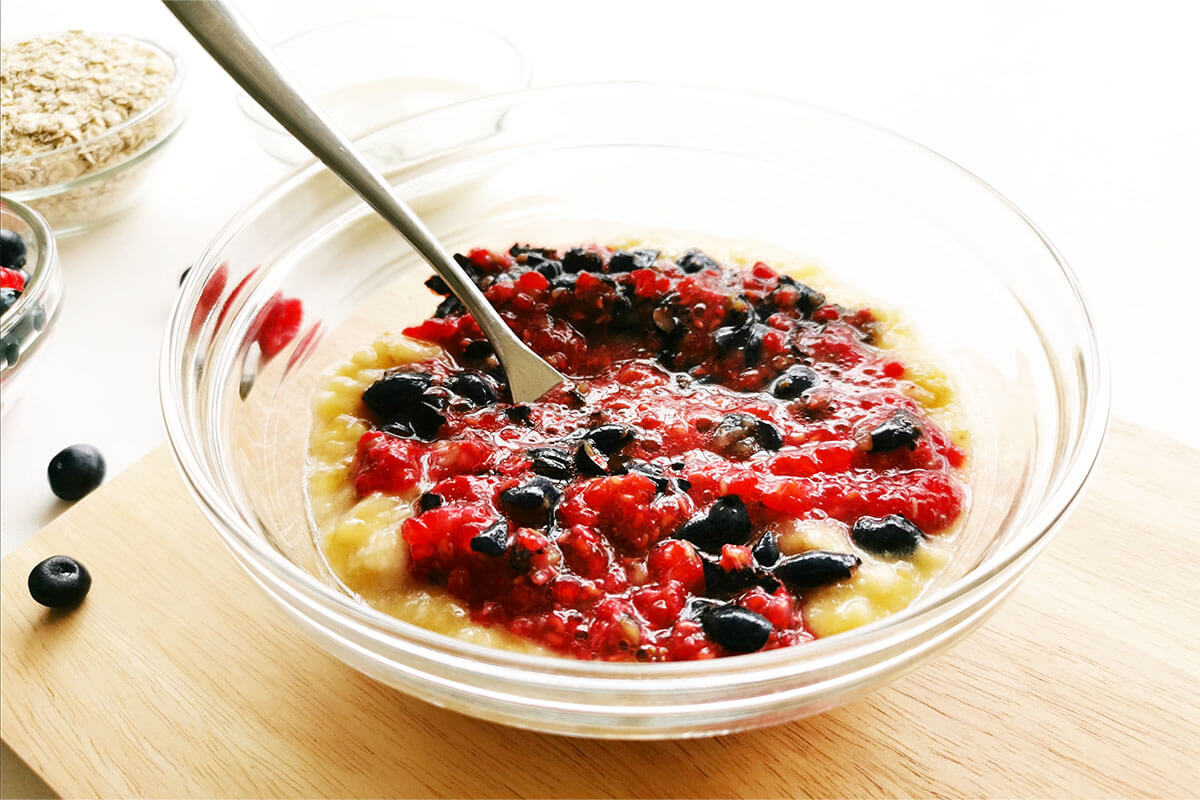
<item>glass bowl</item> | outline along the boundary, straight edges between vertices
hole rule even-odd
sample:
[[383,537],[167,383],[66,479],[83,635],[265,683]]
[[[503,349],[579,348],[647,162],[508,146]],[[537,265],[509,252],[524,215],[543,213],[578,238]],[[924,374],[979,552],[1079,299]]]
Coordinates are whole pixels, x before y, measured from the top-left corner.
[[27,252],[24,269],[29,276],[24,289],[14,305],[0,317],[0,413],[6,413],[17,401],[28,380],[27,371],[34,356],[44,345],[54,327],[61,307],[63,294],[63,279],[55,238],[45,220],[30,208],[6,196],[0,196],[0,228],[15,231],[26,242]]
[[0,185],[8,197],[24,203],[40,213],[59,237],[78,234],[119,217],[137,202],[148,171],[175,135],[186,116],[183,92],[185,75],[182,61],[166,48],[145,39],[114,34],[114,38],[130,40],[157,52],[173,66],[173,76],[163,97],[147,108],[99,136],[83,140],[69,147],[4,160],[0,168]]
[[[442,108],[378,131],[362,141],[373,154],[405,153],[405,159],[380,162],[392,182],[449,248],[506,247],[514,241],[565,243],[671,231],[703,247],[713,231],[728,241],[753,243],[751,252],[786,252],[823,263],[835,278],[900,308],[956,379],[972,435],[972,501],[951,564],[910,607],[878,622],[798,647],[694,663],[597,663],[513,653],[462,642],[385,616],[338,589],[323,561],[307,517],[302,478],[314,387],[321,371],[377,337],[382,326],[396,330],[431,311],[436,301],[420,283],[429,273],[408,246],[328,172],[315,165],[293,175],[231,221],[195,264],[174,310],[162,356],[161,393],[169,441],[190,490],[239,563],[318,645],[373,678],[441,706],[506,724],[571,735],[632,738],[700,736],[771,724],[845,703],[927,662],[978,626],[1012,590],[1077,497],[1097,457],[1108,417],[1108,384],[1092,322],[1069,268],[1040,232],[1001,196],[973,176],[922,146],[860,121],[785,100],[697,88],[612,84],[532,90]],[[303,325],[286,348],[267,359],[255,340],[282,295],[303,302]]]
[[[374,16],[326,24],[298,34],[273,46],[274,53],[346,134],[353,136],[430,109],[481,96],[521,89],[529,85],[531,73],[523,56],[513,43],[489,28],[457,20],[415,16]],[[251,123],[256,141],[269,153],[287,164],[299,164],[313,157],[246,93],[237,91],[238,105]]]

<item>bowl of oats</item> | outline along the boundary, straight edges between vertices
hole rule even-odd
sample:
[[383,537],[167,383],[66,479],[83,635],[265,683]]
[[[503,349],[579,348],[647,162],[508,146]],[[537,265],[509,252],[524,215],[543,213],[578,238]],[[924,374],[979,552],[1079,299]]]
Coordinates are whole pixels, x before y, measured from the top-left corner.
[[135,37],[73,30],[36,36],[3,46],[0,70],[0,187],[10,198],[25,203],[41,214],[59,237],[79,233],[120,216],[136,203],[150,165],[158,159],[186,116],[181,98],[184,74],[179,58],[158,44]]

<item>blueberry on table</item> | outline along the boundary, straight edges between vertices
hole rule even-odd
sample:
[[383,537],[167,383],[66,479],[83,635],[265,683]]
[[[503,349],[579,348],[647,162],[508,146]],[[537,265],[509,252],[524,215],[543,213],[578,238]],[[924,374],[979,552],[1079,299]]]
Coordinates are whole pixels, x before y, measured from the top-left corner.
[[759,650],[766,644],[773,629],[771,622],[761,615],[737,605],[725,605],[716,608],[701,616],[701,624],[708,637],[731,652],[746,653]]
[[26,262],[27,251],[26,244],[22,237],[14,231],[7,229],[0,229],[0,266],[12,268],[19,268],[24,266]]
[[58,555],[44,560],[35,566],[28,576],[28,588],[33,599],[40,604],[52,608],[69,608],[79,605],[89,592],[92,582],[89,572],[82,564],[70,556]]
[[869,552],[884,556],[899,557],[912,556],[925,534],[913,523],[901,515],[893,514],[881,518],[868,516],[860,517],[851,527],[851,539],[860,547]]
[[104,479],[106,467],[104,459],[98,449],[89,444],[76,444],[62,450],[50,461],[47,471],[50,486],[55,495],[64,500],[73,501],[80,499],[98,487]]

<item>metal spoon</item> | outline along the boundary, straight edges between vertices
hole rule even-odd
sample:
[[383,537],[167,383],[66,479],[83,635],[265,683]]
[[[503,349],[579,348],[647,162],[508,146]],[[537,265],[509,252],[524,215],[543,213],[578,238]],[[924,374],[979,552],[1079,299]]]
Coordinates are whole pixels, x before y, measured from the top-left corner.
[[218,63],[261,106],[397,230],[432,267],[474,317],[493,346],[506,373],[513,402],[534,401],[565,379],[561,374],[527,347],[510,329],[480,291],[411,208],[394,193],[390,185],[290,76],[266,46],[235,10],[221,0],[163,0],[166,6]]

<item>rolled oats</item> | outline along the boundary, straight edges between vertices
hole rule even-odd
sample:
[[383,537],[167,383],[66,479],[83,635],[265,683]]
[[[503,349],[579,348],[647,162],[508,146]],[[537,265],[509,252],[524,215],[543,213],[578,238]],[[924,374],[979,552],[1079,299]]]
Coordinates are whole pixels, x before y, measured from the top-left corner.
[[59,195],[36,191],[106,170],[141,153],[172,130],[177,118],[172,109],[137,117],[166,98],[176,70],[172,61],[158,50],[135,39],[74,31],[31,38],[0,50],[0,189],[21,196],[41,212],[55,228],[75,227],[107,211],[125,195],[136,179],[122,170],[83,183]]

